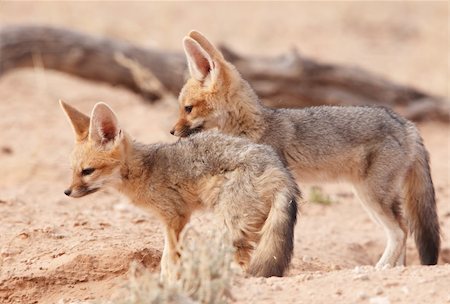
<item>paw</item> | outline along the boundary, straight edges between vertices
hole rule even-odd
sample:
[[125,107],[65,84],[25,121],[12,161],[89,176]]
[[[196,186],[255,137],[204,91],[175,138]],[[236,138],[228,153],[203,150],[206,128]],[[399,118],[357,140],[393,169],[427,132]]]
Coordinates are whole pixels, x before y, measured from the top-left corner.
[[396,262],[395,267],[405,267],[406,266],[404,262],[402,261],[397,261],[397,264]]
[[379,271],[382,270],[389,269],[393,267],[390,263],[380,262],[378,262],[375,267],[375,269]]

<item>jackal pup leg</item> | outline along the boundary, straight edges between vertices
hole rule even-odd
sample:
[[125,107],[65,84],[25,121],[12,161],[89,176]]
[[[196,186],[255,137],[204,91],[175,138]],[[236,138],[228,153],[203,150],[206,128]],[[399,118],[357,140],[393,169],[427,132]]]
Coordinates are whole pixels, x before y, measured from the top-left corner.
[[227,226],[230,230],[233,243],[236,249],[235,259],[249,275],[256,276],[283,276],[290,263],[293,250],[293,234],[297,213],[296,197],[300,195],[294,181],[287,178],[286,174],[278,168],[268,168],[261,175],[255,176],[251,174],[247,175],[238,172],[233,178],[229,178],[220,199],[223,203],[219,206]]
[[161,269],[160,276],[160,281],[162,282],[167,281],[171,282],[176,281],[177,277],[176,269],[175,267],[180,255],[178,251],[178,243],[181,231],[186,224],[188,220],[180,217],[168,224],[165,229],[165,234],[163,254],[162,255],[160,265]]
[[383,191],[378,192],[374,189],[373,184],[363,184],[365,183],[354,186],[364,208],[366,209],[373,220],[384,228],[385,233],[387,237],[387,243],[384,252],[376,265],[376,268],[381,269],[385,267],[403,266],[405,262],[405,256],[407,233],[408,230],[405,224],[403,216],[401,212],[401,205],[400,196],[397,192]]

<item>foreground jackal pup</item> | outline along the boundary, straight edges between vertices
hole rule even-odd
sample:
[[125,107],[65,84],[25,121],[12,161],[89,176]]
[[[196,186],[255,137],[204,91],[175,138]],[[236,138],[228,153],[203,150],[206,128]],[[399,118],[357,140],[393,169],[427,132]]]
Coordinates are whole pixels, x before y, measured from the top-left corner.
[[223,220],[229,230],[236,252],[236,260],[249,274],[257,276],[282,276],[290,262],[293,249],[293,236],[297,210],[296,198],[300,195],[297,185],[276,154],[269,146],[254,144],[244,139],[231,137],[215,132],[209,132],[172,144],[161,144],[143,145],[132,140],[120,127],[113,111],[104,103],[96,103],[90,118],[65,103],[60,103],[72,124],[76,137],[76,143],[72,158],[73,174],[73,184],[65,191],[66,195],[73,197],[81,197],[106,187],[113,187],[128,196],[134,204],[152,211],[162,220],[165,226],[165,245],[161,263],[162,277],[172,276],[168,271],[169,265],[177,259],[176,245],[181,231],[189,220],[192,212],[197,209],[208,208],[214,210]]
[[[270,144],[301,181],[346,181],[352,183],[365,208],[376,222],[382,225],[387,235],[387,246],[376,267],[401,265],[405,264],[405,246],[408,224],[414,235],[422,264],[437,264],[440,244],[439,225],[436,209],[435,195],[429,167],[429,157],[418,131],[413,124],[385,108],[379,107],[315,107],[303,109],[271,109],[263,106],[249,85],[215,47],[200,33],[193,31],[183,41],[191,77],[184,86],[179,96],[180,108],[179,119],[171,133],[183,137],[202,130],[217,128],[225,133],[250,138],[253,142]],[[403,212],[407,215],[405,224]]]

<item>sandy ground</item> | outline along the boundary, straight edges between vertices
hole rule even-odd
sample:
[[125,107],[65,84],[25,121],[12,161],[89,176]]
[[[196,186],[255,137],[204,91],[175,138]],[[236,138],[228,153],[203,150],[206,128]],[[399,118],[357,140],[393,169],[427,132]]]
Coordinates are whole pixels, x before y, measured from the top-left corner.
[[[129,264],[135,259],[156,273],[163,245],[162,228],[156,218],[133,206],[113,192],[98,193],[78,200],[66,198],[63,193],[71,178],[68,157],[73,145],[72,131],[57,103],[60,97],[89,113],[95,101],[106,101],[114,108],[126,130],[141,142],[174,141],[168,131],[176,119],[176,104],[173,96],[152,106],[143,102],[142,98],[124,90],[41,69],[13,71],[0,79],[0,281],[0,303],[67,303],[109,298],[126,283]],[[307,3],[264,4],[120,3],[109,4],[99,3],[0,3],[0,25],[15,23],[35,22],[69,26],[94,33],[177,50],[184,33],[193,28],[203,31],[215,41],[225,41],[237,49],[247,52],[273,54],[285,51],[291,44],[300,47],[303,52],[324,60],[360,65],[396,80],[442,95],[447,94],[447,32],[448,12],[446,3],[396,3],[392,4],[344,3],[331,5]],[[288,277],[264,279],[236,277],[232,291],[237,303],[450,303],[450,239],[450,176],[449,126],[437,123],[429,123],[419,126],[430,154],[443,238],[441,257],[438,266],[430,267],[419,266],[417,252],[412,240],[408,240],[407,267],[376,271],[372,267],[384,249],[384,236],[381,228],[372,223],[347,185],[320,185],[332,199],[330,206],[308,202],[303,205],[299,222],[296,227],[294,259]],[[193,220],[199,228],[206,220],[200,215]],[[249,25],[240,30],[239,24],[250,18]],[[301,184],[307,199],[310,188]]]

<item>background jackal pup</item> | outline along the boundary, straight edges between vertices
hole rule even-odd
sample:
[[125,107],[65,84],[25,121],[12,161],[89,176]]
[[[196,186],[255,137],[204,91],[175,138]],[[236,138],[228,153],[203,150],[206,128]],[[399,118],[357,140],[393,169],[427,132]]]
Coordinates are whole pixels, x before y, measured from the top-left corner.
[[179,119],[171,133],[183,137],[207,129],[217,128],[225,133],[249,138],[253,141],[271,145],[302,182],[344,181],[352,183],[365,208],[376,222],[383,226],[387,236],[387,246],[377,265],[378,267],[404,265],[407,231],[407,223],[414,234],[422,264],[436,264],[439,256],[440,240],[440,231],[436,208],[434,189],[430,173],[429,157],[418,131],[412,123],[400,117],[388,109],[380,107],[316,107],[301,109],[271,109],[263,106],[250,86],[240,75],[233,65],[226,61],[221,53],[200,33],[193,31],[183,41],[191,77],[186,83],[179,96],[180,107]]
[[106,187],[113,187],[128,196],[134,204],[152,211],[162,220],[165,226],[165,244],[161,265],[161,276],[171,278],[170,266],[178,257],[176,246],[181,231],[189,220],[192,212],[197,209],[208,208],[216,212],[228,228],[235,248],[237,261],[249,274],[257,276],[282,276],[290,262],[293,249],[293,234],[297,213],[297,199],[300,193],[295,182],[274,151],[268,146],[255,144],[241,138],[235,138],[214,132],[208,132],[171,144],[159,144],[145,145],[135,142],[120,128],[116,115],[105,103],[96,103],[90,118],[65,103],[60,102],[72,125],[76,136],[75,148],[72,155],[73,181],[70,187],[65,191],[66,195],[73,197],[81,197]]

